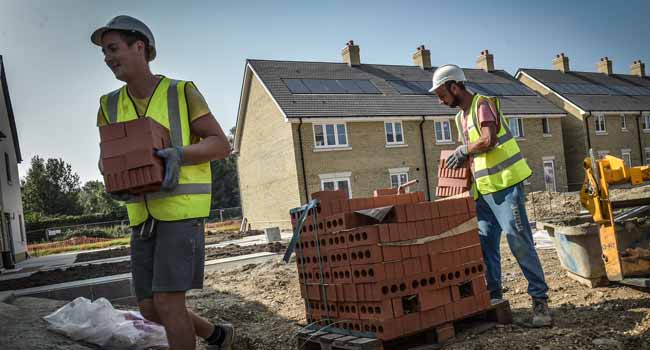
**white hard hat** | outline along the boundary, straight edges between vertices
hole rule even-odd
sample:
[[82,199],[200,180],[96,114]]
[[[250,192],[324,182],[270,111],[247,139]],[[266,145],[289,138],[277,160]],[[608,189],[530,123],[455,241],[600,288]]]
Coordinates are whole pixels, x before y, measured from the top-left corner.
[[113,18],[104,26],[94,31],[91,37],[91,42],[98,46],[102,46],[102,35],[108,31],[114,30],[140,33],[147,38],[149,46],[149,60],[151,61],[156,57],[155,40],[151,30],[141,21],[133,17],[125,15],[121,15]]
[[441,86],[448,81],[463,82],[467,80],[463,71],[459,66],[452,64],[447,64],[437,68],[434,73],[432,80],[432,87],[428,92],[434,92],[437,88]]

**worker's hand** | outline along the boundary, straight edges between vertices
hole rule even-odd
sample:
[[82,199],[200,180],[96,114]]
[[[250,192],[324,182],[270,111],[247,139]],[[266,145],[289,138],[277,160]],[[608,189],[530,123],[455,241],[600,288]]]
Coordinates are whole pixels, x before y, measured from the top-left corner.
[[173,147],[167,148],[156,151],[156,155],[161,158],[165,160],[165,172],[163,181],[161,189],[165,191],[171,191],[178,185],[180,168],[182,163],[183,155],[183,148],[175,146]]
[[465,161],[468,157],[468,152],[467,145],[464,144],[457,147],[453,153],[446,160],[446,169],[453,169],[461,167]]

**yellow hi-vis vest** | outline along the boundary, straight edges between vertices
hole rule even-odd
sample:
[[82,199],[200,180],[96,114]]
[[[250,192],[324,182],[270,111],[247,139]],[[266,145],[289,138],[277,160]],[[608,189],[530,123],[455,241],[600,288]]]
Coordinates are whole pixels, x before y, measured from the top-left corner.
[[497,133],[497,142],[494,148],[487,152],[472,155],[473,159],[473,167],[472,171],[474,180],[473,187],[474,199],[478,199],[478,193],[483,194],[493,193],[513,186],[523,181],[532,175],[532,171],[523,157],[516,141],[510,131],[506,120],[501,112],[499,99],[495,97],[489,97],[475,94],[470,109],[470,114],[467,118],[467,132],[469,140],[465,139],[462,127],[462,110],[456,115],[455,120],[460,139],[466,144],[475,143],[480,137],[480,127],[477,114],[477,108],[480,101],[486,99],[492,102],[500,119],[500,127]]
[[[160,221],[172,221],[209,216],[211,200],[211,172],[209,162],[199,164],[181,166],[178,186],[170,191],[162,191],[146,194],[128,202],[127,208],[130,226],[137,226],[146,220],[149,215]],[[189,82],[174,80],[164,77],[159,82],[150,99],[144,115],[138,115],[135,105],[128,92],[126,85],[121,88],[101,97],[101,106],[103,114],[109,123],[116,123],[129,121],[142,117],[149,117],[169,129],[172,145],[181,147],[191,145],[190,126],[187,102],[185,94],[185,87]]]

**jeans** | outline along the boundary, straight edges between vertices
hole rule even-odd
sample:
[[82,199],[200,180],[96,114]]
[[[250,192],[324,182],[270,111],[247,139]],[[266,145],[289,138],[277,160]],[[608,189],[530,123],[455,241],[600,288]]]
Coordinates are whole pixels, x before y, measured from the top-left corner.
[[520,183],[509,188],[493,193],[479,196],[476,203],[480,240],[486,266],[487,287],[490,292],[491,298],[502,298],[502,286],[500,244],[501,231],[505,232],[510,249],[528,281],[528,294],[534,298],[546,299],[548,289],[541,264],[534,246],[531,227],[526,214],[523,185]]

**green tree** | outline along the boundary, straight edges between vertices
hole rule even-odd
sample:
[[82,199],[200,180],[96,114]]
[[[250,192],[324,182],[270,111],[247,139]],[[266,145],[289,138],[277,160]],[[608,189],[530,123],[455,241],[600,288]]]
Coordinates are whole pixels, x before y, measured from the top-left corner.
[[83,209],[83,214],[109,214],[119,212],[125,210],[125,207],[119,202],[111,198],[105,190],[105,187],[102,181],[93,180],[85,183],[81,190],[79,197],[80,204]]
[[60,215],[76,215],[81,213],[81,207],[78,200],[80,189],[80,183],[79,176],[72,171],[72,166],[61,159],[49,159],[45,160],[38,156],[34,156],[31,161],[31,165],[26,176],[22,182],[22,192],[23,204],[26,212],[39,213],[49,216]]
[[[236,156],[231,154],[226,159],[211,162],[212,184],[212,208],[223,208],[236,207],[240,206],[240,197],[237,170]],[[235,127],[230,129],[229,140],[232,148],[233,147]]]

